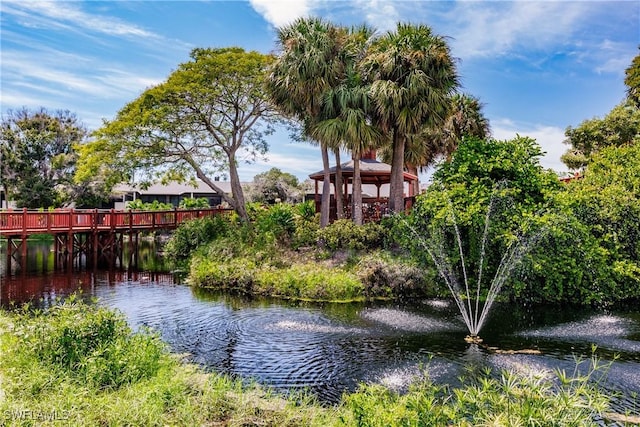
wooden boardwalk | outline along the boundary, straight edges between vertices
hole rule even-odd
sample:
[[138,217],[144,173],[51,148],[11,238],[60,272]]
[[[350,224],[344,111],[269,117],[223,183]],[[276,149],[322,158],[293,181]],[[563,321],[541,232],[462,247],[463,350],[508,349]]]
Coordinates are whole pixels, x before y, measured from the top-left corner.
[[119,258],[121,264],[122,250],[124,246],[124,236],[128,236],[129,254],[136,254],[139,233],[174,229],[179,225],[191,219],[214,216],[229,213],[229,209],[210,208],[204,209],[147,211],[91,210],[56,210],[48,211],[8,210],[0,211],[0,236],[8,240],[7,255],[7,264],[10,268],[11,260],[22,261],[26,259],[28,238],[34,235],[47,234],[54,236],[56,257],[57,264],[72,268],[74,260],[78,260],[82,257],[96,265],[101,258],[113,265]]

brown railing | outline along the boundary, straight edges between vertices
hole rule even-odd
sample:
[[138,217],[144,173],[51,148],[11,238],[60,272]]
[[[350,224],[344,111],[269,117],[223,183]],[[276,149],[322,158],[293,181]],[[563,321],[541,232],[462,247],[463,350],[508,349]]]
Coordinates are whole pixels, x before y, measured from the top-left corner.
[[170,229],[175,228],[180,224],[190,219],[212,216],[228,213],[231,209],[210,208],[208,209],[144,211],[96,210],[56,210],[50,211],[8,210],[0,211],[0,235],[14,236],[23,235],[71,232],[108,231],[108,230],[119,231],[133,230],[131,231]]

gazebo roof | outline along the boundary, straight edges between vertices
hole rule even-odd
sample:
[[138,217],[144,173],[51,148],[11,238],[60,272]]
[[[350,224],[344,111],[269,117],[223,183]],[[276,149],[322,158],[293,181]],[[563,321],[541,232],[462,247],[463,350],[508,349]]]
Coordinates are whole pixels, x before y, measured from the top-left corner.
[[[391,165],[372,159],[365,158],[360,160],[360,175],[363,184],[389,184],[391,175]],[[354,161],[353,160],[341,164],[342,176],[347,179],[353,178],[354,170]],[[308,176],[315,181],[320,181],[324,180],[324,173],[322,170]],[[404,181],[409,182],[417,181],[418,177],[408,172],[404,172]],[[331,182],[335,182],[336,172],[336,165],[330,169],[330,178]]]

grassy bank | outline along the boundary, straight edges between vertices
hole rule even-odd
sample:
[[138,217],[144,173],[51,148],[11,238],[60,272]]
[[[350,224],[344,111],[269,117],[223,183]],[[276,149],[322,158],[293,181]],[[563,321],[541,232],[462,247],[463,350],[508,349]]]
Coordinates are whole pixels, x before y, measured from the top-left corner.
[[282,298],[321,301],[354,301],[366,299],[435,295],[433,272],[424,271],[412,260],[386,249],[384,242],[388,234],[385,228],[379,224],[354,225],[350,220],[340,220],[322,230],[318,229],[316,217],[297,214],[292,206],[278,205],[254,213],[251,224],[241,224],[230,218],[208,218],[190,221],[179,228],[165,247],[168,257],[189,271],[189,282],[198,287]]
[[169,353],[161,340],[151,331],[132,332],[121,315],[113,311],[72,301],[52,308],[46,313],[0,313],[0,425],[62,425],[83,426],[106,425],[185,425],[361,426],[440,425],[463,426],[486,425],[530,425],[583,426],[596,425],[593,418],[607,407],[607,399],[583,378],[566,378],[524,377],[504,372],[501,376],[469,379],[461,388],[434,385],[427,380],[414,384],[408,393],[400,395],[379,385],[362,386],[357,392],[344,396],[339,405],[328,407],[301,396],[282,397],[256,385],[247,385],[215,373],[207,373]]

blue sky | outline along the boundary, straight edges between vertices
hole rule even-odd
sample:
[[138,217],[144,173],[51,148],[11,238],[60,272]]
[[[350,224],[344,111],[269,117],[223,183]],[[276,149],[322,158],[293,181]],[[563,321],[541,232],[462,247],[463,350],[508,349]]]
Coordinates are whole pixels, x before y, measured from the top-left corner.
[[[603,116],[625,97],[624,71],[639,52],[640,38],[640,1],[395,1],[373,0],[129,1],[78,1],[2,0],[0,4],[1,20],[1,112],[22,107],[71,110],[90,130],[99,127],[103,119],[113,119],[120,108],[137,97],[145,88],[163,81],[179,63],[187,61],[190,50],[196,47],[238,46],[267,53],[275,49],[275,28],[301,16],[316,15],[346,26],[366,22],[382,32],[392,29],[398,21],[428,24],[438,34],[448,37],[453,56],[457,58],[463,91],[480,98],[491,125],[493,137],[507,140],[518,134],[534,137],[547,153],[542,159],[543,166],[562,172],[567,170],[558,158],[568,148],[563,142],[565,129],[586,119]],[[270,136],[270,151],[265,161],[240,167],[241,179],[249,182],[256,174],[275,166],[302,179],[322,168],[318,148],[290,141],[286,131]]]

